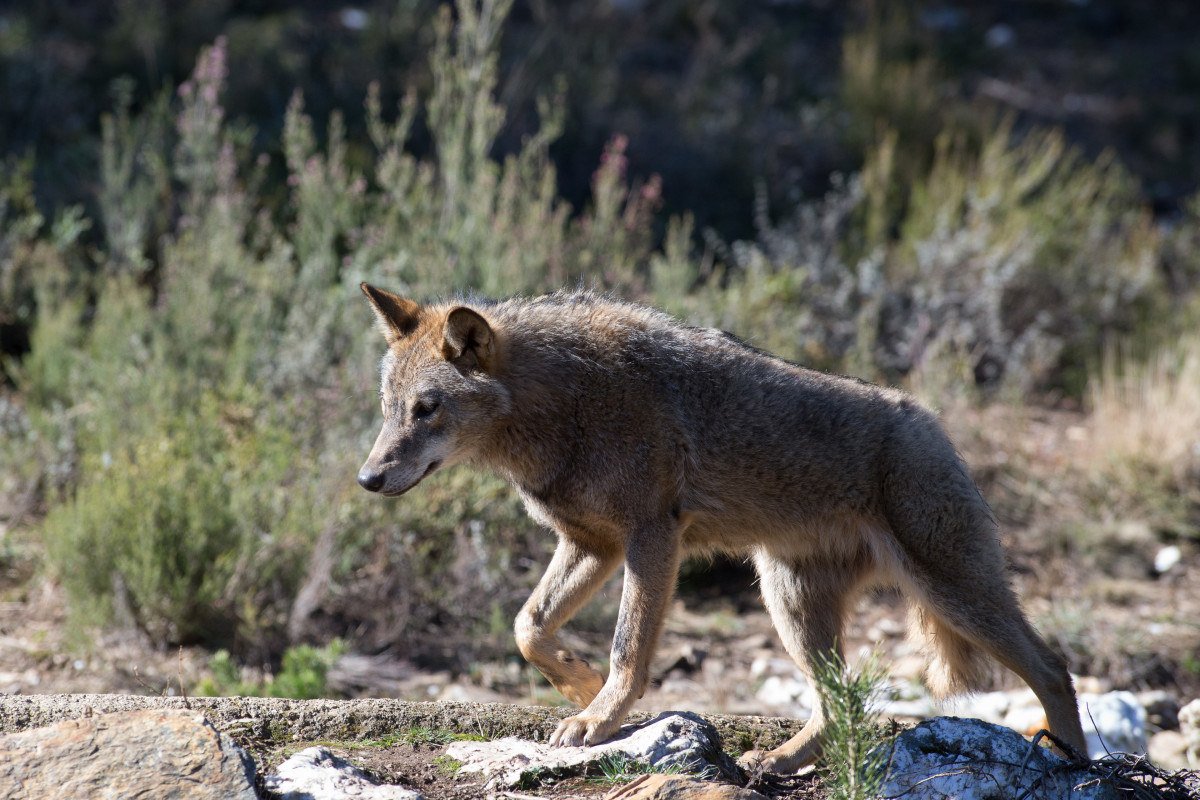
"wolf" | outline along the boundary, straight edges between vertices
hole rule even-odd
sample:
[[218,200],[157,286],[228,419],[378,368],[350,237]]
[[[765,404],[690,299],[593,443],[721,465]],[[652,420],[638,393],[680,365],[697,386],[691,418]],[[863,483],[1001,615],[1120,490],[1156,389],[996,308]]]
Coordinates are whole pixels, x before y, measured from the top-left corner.
[[[722,331],[687,326],[660,311],[582,291],[565,291],[532,299],[478,300],[463,298],[424,305],[364,283],[365,293],[387,345],[381,364],[382,429],[356,480],[368,491],[398,498],[440,468],[460,463],[495,472],[514,485],[531,517],[556,533],[558,545],[545,574],[517,616],[514,635],[521,654],[582,712],[562,721],[550,740],[555,745],[593,745],[612,737],[643,690],[682,557],[722,552],[749,559],[757,570],[765,605],[787,651],[805,673],[839,653],[843,621],[857,595],[868,585],[898,586],[909,598],[911,627],[932,653],[927,682],[939,696],[979,686],[989,655],[1024,679],[1043,704],[1051,733],[1068,746],[1086,752],[1072,680],[1064,663],[1030,627],[1009,585],[995,519],[935,416],[901,391],[807,369],[758,350]],[[623,562],[626,569],[607,679],[558,641],[555,634]],[[825,714],[819,704],[799,733],[778,748],[744,754],[743,765],[781,773],[792,773],[818,759]]]

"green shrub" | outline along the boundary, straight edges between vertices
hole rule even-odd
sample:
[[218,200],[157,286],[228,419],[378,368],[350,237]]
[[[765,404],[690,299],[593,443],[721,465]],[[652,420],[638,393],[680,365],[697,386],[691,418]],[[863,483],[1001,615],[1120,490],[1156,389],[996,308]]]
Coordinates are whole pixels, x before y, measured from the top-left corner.
[[886,735],[875,720],[880,689],[887,672],[874,657],[852,673],[836,655],[817,668],[814,675],[814,682],[826,720],[823,743],[823,762],[828,775],[828,792],[831,800],[866,800],[877,797],[886,777],[891,751],[891,737]]
[[247,679],[245,672],[235,661],[227,650],[218,650],[208,661],[209,677],[201,680],[194,693],[201,696],[260,696],[296,699],[315,699],[329,696],[327,674],[347,648],[340,639],[335,639],[323,648],[301,645],[288,648],[283,654],[280,671],[265,680]]
[[168,423],[114,449],[85,459],[83,481],[71,502],[56,506],[43,525],[43,540],[56,576],[67,590],[74,610],[100,623],[127,617],[156,642],[232,644],[279,630],[281,614],[300,577],[303,553],[304,510],[312,501],[295,497],[285,510],[273,500],[293,479],[302,478],[303,460],[295,460],[292,444],[280,428],[239,430],[234,410],[204,396],[195,415],[173,417]]

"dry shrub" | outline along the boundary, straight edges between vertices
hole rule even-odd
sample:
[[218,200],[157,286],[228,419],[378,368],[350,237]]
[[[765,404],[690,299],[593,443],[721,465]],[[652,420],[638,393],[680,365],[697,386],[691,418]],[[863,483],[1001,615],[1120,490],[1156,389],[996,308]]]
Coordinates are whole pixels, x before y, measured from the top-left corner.
[[1109,352],[1097,378],[1090,383],[1088,398],[1091,408],[1087,459],[1084,468],[1097,504],[1109,518],[1146,519],[1156,530],[1186,534],[1195,530],[1200,518],[1200,337],[1194,335],[1159,349],[1143,362]]
[[1125,466],[1148,468],[1157,474],[1168,476],[1180,486],[1200,468],[1200,337],[1193,336],[1160,349],[1144,362],[1138,362],[1110,350],[1097,379],[1090,383],[1088,397],[1091,409],[1091,442],[1097,457],[1092,463],[1097,469],[1108,470]]

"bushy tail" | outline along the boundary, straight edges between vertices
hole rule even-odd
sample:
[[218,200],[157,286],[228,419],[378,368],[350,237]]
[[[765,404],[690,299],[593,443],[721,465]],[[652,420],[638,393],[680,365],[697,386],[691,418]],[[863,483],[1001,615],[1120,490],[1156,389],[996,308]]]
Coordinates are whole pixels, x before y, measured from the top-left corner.
[[927,685],[937,698],[942,699],[960,693],[976,691],[984,685],[991,669],[991,662],[984,650],[958,632],[933,612],[914,601],[909,608],[909,636],[922,644],[924,651],[930,654],[931,659],[926,672]]

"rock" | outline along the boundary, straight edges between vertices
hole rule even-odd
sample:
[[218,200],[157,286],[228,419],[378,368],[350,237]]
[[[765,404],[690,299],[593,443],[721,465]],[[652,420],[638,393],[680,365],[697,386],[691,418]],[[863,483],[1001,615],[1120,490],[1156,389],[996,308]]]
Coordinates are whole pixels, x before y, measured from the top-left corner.
[[[1082,692],[1078,695],[1082,725],[1088,742],[1089,757],[1098,759],[1110,752],[1146,753],[1146,711],[1136,696],[1129,692],[1109,692],[1101,694]],[[977,717],[985,721],[1003,725],[1027,736],[1032,736],[1048,726],[1043,708],[1031,690],[1019,689],[1014,691],[982,693],[971,698],[957,709],[962,716]]]
[[815,691],[805,680],[795,677],[786,677],[772,675],[767,677],[755,695],[755,699],[767,707],[791,712],[791,716],[808,716],[815,701]]
[[395,785],[383,785],[373,780],[350,762],[333,754],[325,747],[310,747],[295,754],[279,765],[274,775],[266,778],[265,785],[268,790],[281,796],[282,800],[345,800],[350,797],[359,800],[421,800],[422,796],[418,792]]
[[641,776],[627,784],[615,789],[605,796],[604,800],[766,800],[765,796],[755,791],[725,784],[674,775],[653,774]]
[[1007,691],[998,691],[983,693],[965,699],[955,704],[956,712],[962,716],[977,718],[987,722],[1003,725],[1025,735],[1031,736],[1047,726],[1044,710],[1034,693],[1026,688]]
[[1163,769],[1171,772],[1183,769],[1188,769],[1187,754],[1187,742],[1180,732],[1172,730],[1162,730],[1151,736],[1148,742],[1148,756],[1153,763]]
[[732,776],[737,772],[723,751],[715,728],[693,712],[663,714],[647,723],[623,727],[615,738],[599,745],[587,747],[555,747],[514,737],[485,742],[462,741],[449,744],[445,754],[463,764],[461,771],[486,775],[490,786],[513,788],[540,778],[572,775],[597,766],[606,757],[621,757],[662,769],[674,768],[694,773],[709,771]]
[[1142,754],[1147,752],[1146,731],[1146,712],[1135,696],[1128,691],[1117,691],[1099,695],[1084,693],[1079,695],[1081,720],[1088,745],[1088,756],[1094,759],[1101,758],[1110,753],[1120,752]]
[[774,656],[759,656],[752,661],[750,668],[750,677],[755,680],[768,676],[800,677],[801,673],[793,659]]
[[1181,734],[1185,740],[1187,751],[1188,764],[1191,769],[1200,769],[1200,698],[1187,703],[1180,711],[1178,716]]
[[500,703],[505,701],[505,697],[499,693],[483,687],[460,683],[451,683],[442,689],[438,694],[436,700],[440,702]]
[[934,704],[931,698],[927,697],[914,699],[898,699],[881,701],[878,708],[880,714],[885,717],[894,718],[923,719],[934,714]]
[[1075,768],[1045,748],[1032,744],[1011,729],[977,720],[936,717],[902,733],[896,739],[888,777],[881,792],[883,798],[904,798],[908,800],[943,800],[950,797],[960,800],[1000,800],[1021,796],[1033,800],[1070,797],[1074,800],[1116,800],[1120,795],[1110,786],[1094,784],[1095,776],[1080,768]]
[[224,734],[217,731],[202,715],[192,711],[144,710],[93,716],[89,718],[61,722],[51,726],[0,736],[0,796],[12,800],[39,800],[50,797],[93,798],[217,800],[255,800],[253,759]]
[[1180,562],[1182,555],[1181,549],[1175,545],[1169,545],[1160,549],[1156,554],[1154,560],[1154,569],[1157,574],[1162,574],[1167,572]]
[[[0,695],[0,732],[15,732],[99,713],[145,709],[194,709],[203,711],[218,729],[251,742],[280,744],[321,741],[360,741],[382,738],[401,730],[420,727],[474,735],[481,730],[502,730],[528,738],[546,740],[571,709],[513,705],[442,702],[411,702],[393,699],[316,700],[252,697],[150,697],[130,695],[77,694],[71,695]],[[800,720],[725,714],[706,714],[704,718],[715,726],[727,742],[782,741],[802,729]],[[629,723],[647,722],[653,715],[637,712],[629,714]]]

